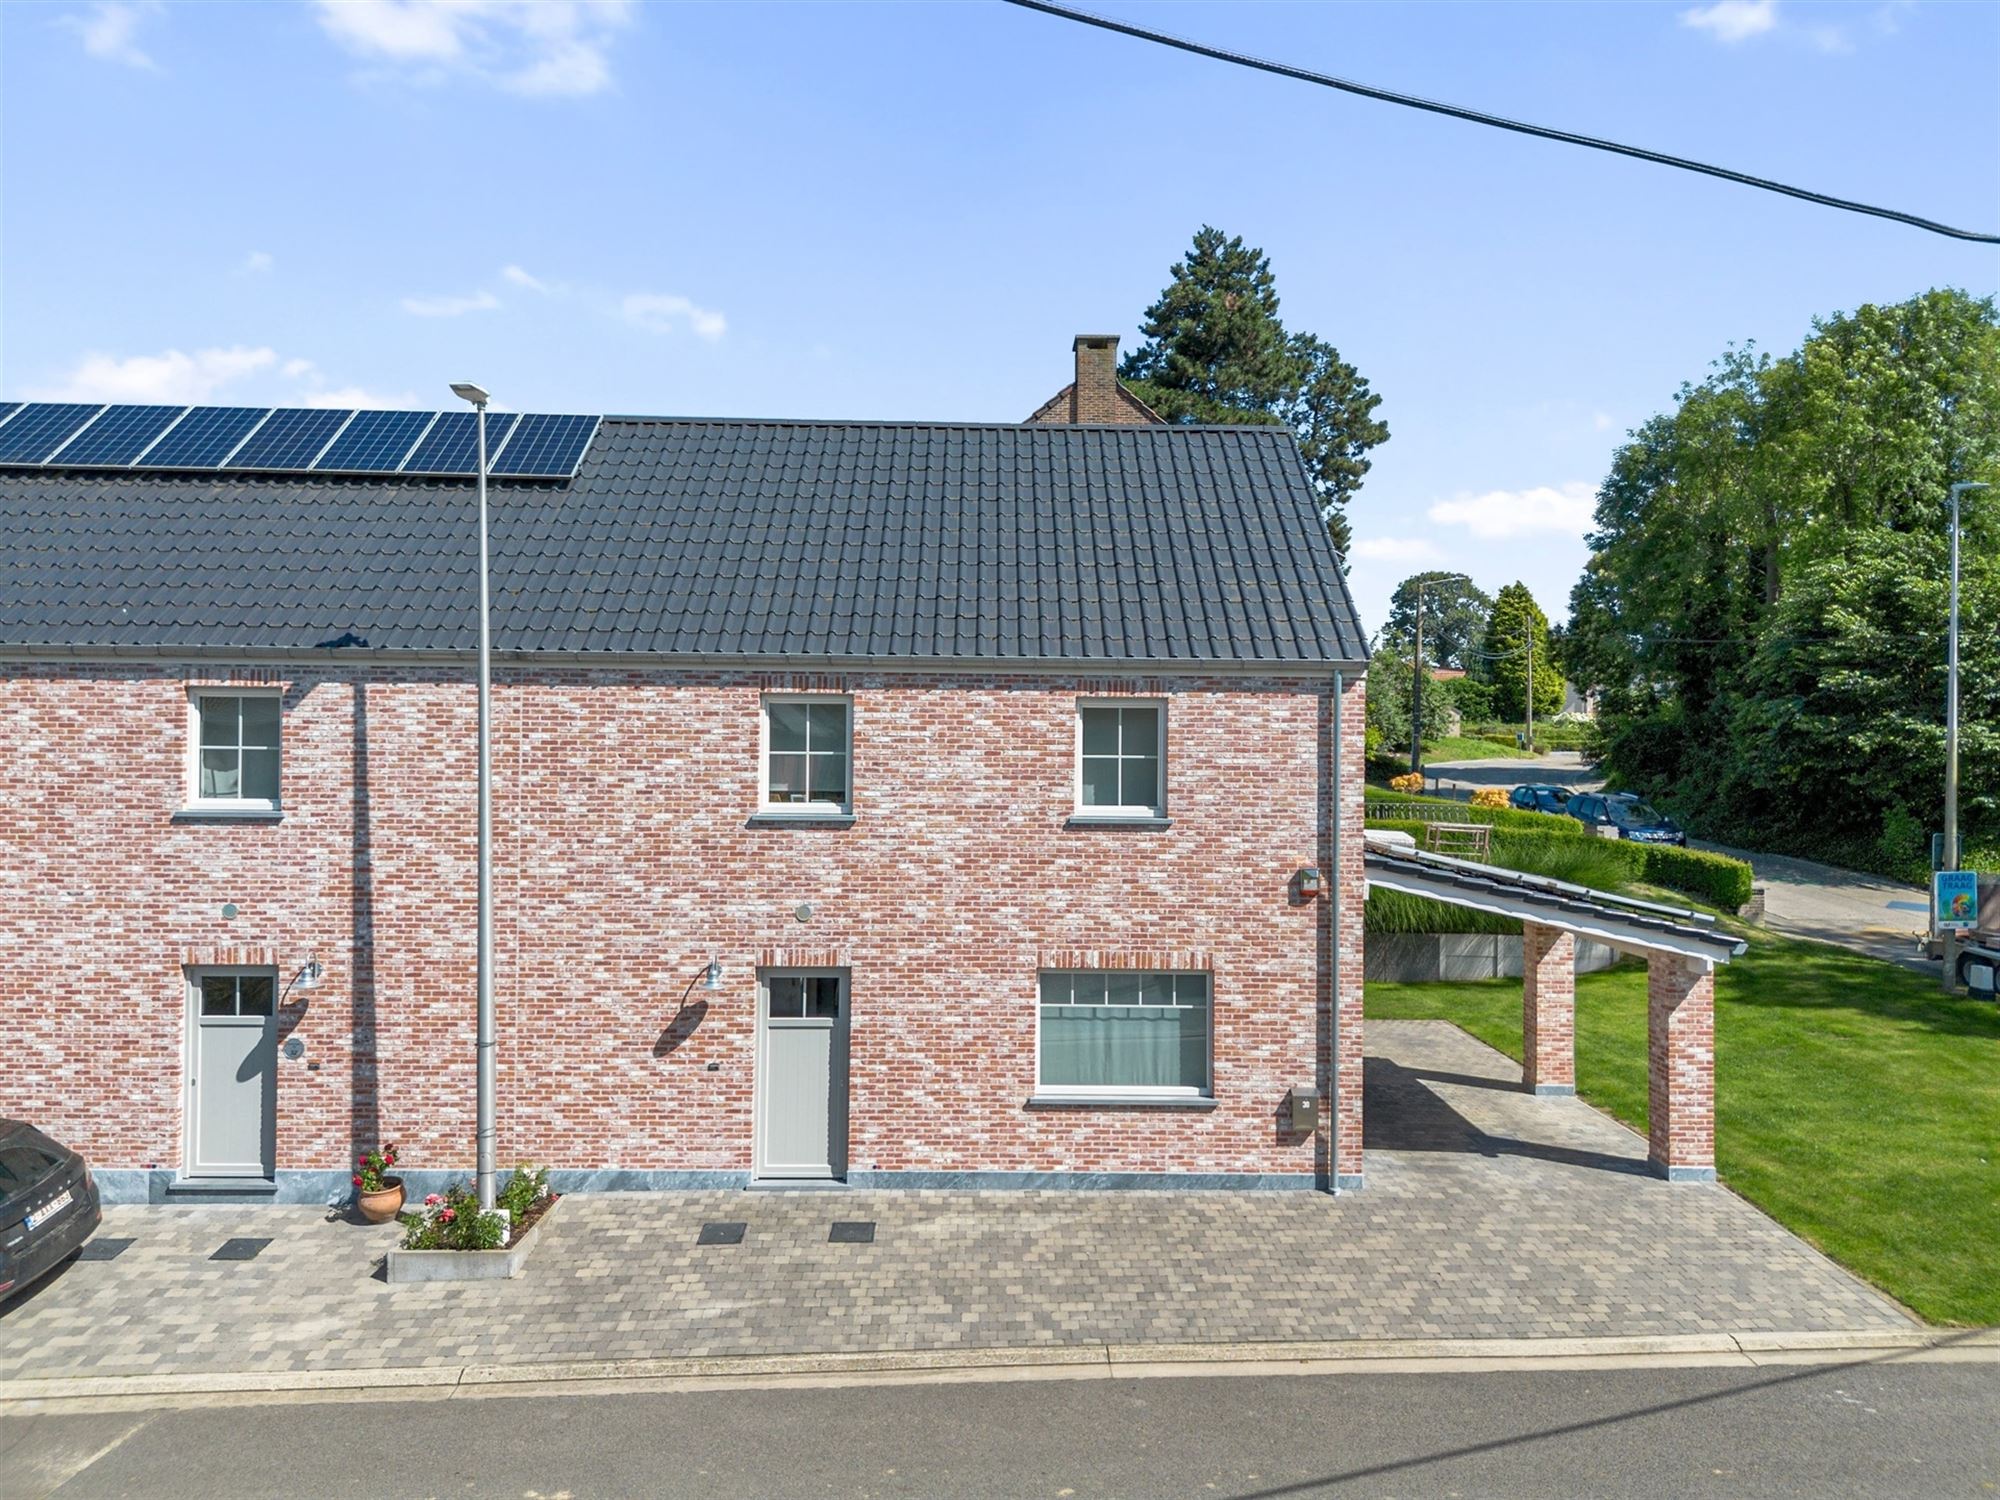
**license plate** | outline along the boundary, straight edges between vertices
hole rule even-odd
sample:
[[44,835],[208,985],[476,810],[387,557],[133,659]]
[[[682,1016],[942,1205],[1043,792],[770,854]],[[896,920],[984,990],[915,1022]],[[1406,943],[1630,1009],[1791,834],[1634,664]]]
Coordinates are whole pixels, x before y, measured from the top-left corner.
[[48,1222],[73,1203],[72,1191],[66,1190],[34,1213],[28,1215],[26,1219],[26,1228],[31,1231],[40,1225]]

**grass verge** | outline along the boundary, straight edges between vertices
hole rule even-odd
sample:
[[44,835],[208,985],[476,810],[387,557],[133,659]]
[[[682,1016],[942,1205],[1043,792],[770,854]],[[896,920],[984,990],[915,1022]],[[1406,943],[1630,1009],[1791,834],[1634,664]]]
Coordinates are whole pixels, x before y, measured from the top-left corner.
[[[1990,1002],[1945,996],[1925,975],[1818,943],[1757,933],[1745,954],[1716,974],[1718,1173],[1735,1189],[1791,1229],[1934,1323],[2000,1324],[2000,1009]],[[1577,1068],[1580,1094],[1643,1133],[1647,1114],[1646,975],[1638,965],[1578,977]],[[1522,1049],[1520,982],[1367,985],[1366,1013],[1373,1018],[1447,1018],[1517,1060]]]

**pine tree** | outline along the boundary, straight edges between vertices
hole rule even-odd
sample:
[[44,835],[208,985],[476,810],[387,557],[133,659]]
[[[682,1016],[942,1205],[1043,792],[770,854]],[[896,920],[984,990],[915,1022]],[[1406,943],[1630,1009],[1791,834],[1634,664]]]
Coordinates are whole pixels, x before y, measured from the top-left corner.
[[1533,641],[1534,705],[1538,718],[1559,712],[1564,700],[1562,675],[1550,651],[1548,621],[1525,584],[1517,581],[1502,588],[1495,596],[1485,638],[1485,672],[1495,691],[1495,710],[1504,721],[1519,722],[1526,717],[1526,686],[1529,661],[1529,641]]
[[1186,255],[1171,268],[1169,284],[1146,312],[1141,328],[1146,340],[1121,361],[1120,377],[1161,416],[1175,423],[1266,423],[1289,426],[1298,439],[1335,545],[1344,557],[1350,541],[1344,506],[1369,469],[1368,450],[1388,439],[1388,428],[1372,415],[1381,400],[1334,346],[1309,333],[1288,334],[1279,318],[1274,276],[1264,252],[1204,225]]

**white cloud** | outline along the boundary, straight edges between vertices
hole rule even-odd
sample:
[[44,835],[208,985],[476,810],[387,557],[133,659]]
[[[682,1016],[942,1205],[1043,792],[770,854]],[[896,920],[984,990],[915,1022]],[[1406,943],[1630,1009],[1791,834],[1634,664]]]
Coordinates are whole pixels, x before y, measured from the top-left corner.
[[78,35],[86,52],[92,57],[138,69],[158,71],[158,64],[137,43],[139,28],[146,17],[162,9],[150,0],[141,0],[137,3],[112,3],[108,0],[91,5],[89,15],[64,17],[59,22]]
[[1593,525],[1595,497],[1594,485],[1579,481],[1556,486],[1543,486],[1513,491],[1499,490],[1478,494],[1467,493],[1433,504],[1427,512],[1429,519],[1439,524],[1464,526],[1481,539],[1504,539],[1542,531],[1580,535]]
[[238,267],[240,274],[266,274],[274,269],[274,258],[270,253],[260,250],[253,250],[247,254]]
[[501,306],[498,298],[489,291],[482,290],[473,294],[457,296],[447,295],[428,297],[406,297],[400,302],[405,311],[418,317],[454,317],[473,312],[492,310]]
[[312,360],[301,358],[294,358],[286,361],[280,371],[287,379],[304,379],[314,374],[317,368]]
[[547,284],[517,264],[510,264],[502,268],[501,277],[512,285],[544,294],[550,293],[553,289]]
[[1711,4],[1680,12],[1679,20],[1683,26],[1704,31],[1725,44],[1735,44],[1774,30],[1778,24],[1776,0],[1717,0]]
[[390,66],[414,82],[434,82],[452,76],[474,77],[519,94],[534,96],[577,96],[600,92],[612,83],[608,53],[614,35],[628,23],[633,9],[630,0],[317,0],[321,28],[341,46],[358,57]]
[[1431,560],[1439,556],[1439,550],[1429,538],[1376,537],[1356,540],[1350,548],[1350,557],[1357,560],[1376,560],[1409,562]]
[[633,293],[625,296],[620,305],[621,314],[626,321],[653,332],[672,333],[685,326],[702,339],[713,342],[722,338],[728,326],[723,313],[701,308],[684,296],[669,294]]
[[1614,424],[1614,419],[1608,414],[1600,411],[1593,414],[1592,423],[1594,429],[1601,432],[1610,430]]
[[405,392],[399,395],[387,395],[374,392],[357,385],[311,391],[303,398],[306,406],[320,408],[355,408],[388,409],[423,406],[413,393]]
[[220,389],[277,363],[277,355],[271,348],[238,346],[186,352],[172,348],[159,354],[132,356],[122,359],[103,353],[87,353],[59,383],[30,393],[30,399],[57,401],[93,401],[182,404],[202,402]]

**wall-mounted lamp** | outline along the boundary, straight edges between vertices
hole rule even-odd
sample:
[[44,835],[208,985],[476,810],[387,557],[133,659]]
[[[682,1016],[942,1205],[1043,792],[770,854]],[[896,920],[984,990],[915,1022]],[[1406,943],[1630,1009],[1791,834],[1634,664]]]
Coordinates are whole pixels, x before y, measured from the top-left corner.
[[1323,893],[1324,885],[1324,878],[1320,870],[1314,867],[1306,867],[1298,870],[1292,878],[1300,897],[1315,897]]
[[300,989],[309,989],[316,985],[324,976],[324,966],[315,958],[309,959],[294,977],[293,987]]
[[701,986],[705,991],[713,993],[721,990],[722,968],[718,960],[712,958],[704,971]]

